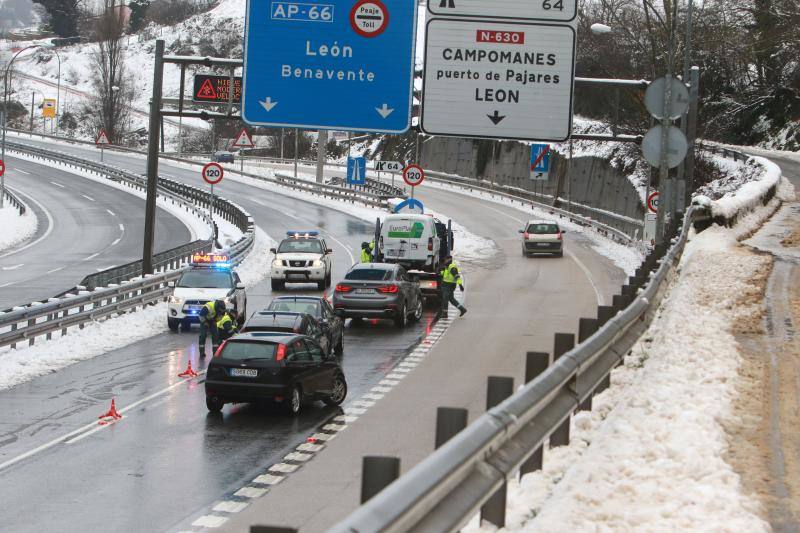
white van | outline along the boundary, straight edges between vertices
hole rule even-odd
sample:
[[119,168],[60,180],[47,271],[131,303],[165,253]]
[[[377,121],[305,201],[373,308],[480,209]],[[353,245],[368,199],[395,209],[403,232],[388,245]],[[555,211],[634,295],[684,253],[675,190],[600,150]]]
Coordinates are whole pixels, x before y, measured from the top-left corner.
[[440,238],[437,231],[434,217],[427,215],[401,214],[394,214],[386,217],[381,226],[378,247],[384,262],[401,264],[408,269],[436,272],[439,263],[440,253]]

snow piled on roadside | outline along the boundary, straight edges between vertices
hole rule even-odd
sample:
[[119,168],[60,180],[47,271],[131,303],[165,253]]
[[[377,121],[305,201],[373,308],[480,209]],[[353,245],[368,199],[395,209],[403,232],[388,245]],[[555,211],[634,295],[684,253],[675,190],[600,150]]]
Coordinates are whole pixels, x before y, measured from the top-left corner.
[[770,188],[777,186],[782,176],[780,167],[767,159],[755,155],[747,161],[742,175],[746,178],[752,174],[760,177],[750,180],[738,187],[733,192],[726,194],[721,198],[712,202],[712,211],[715,216],[719,215],[730,218],[739,213],[745,213],[753,210],[762,204],[762,199]]
[[[573,416],[571,445],[546,451],[543,470],[509,483],[508,531],[689,531],[770,531],[769,526],[759,516],[759,503],[742,493],[739,477],[725,461],[726,436],[722,423],[731,415],[732,403],[737,396],[738,370],[741,360],[732,327],[740,317],[759,311],[760,301],[742,303],[742,295],[757,292],[750,281],[771,259],[740,249],[734,232],[715,226],[692,238],[680,263],[682,272],[664,302],[659,315],[623,365],[612,373],[612,387],[594,398],[595,410]],[[467,530],[479,529],[475,519]],[[480,531],[494,531],[488,525]]]
[[[49,342],[40,337],[34,346],[15,349],[8,347],[0,348],[0,390],[12,387],[78,362],[90,359],[124,347],[133,343],[168,331],[166,322],[167,306],[164,302],[145,309],[85,325],[85,329],[71,328],[66,336],[53,338]],[[243,283],[250,288],[265,278],[268,272],[267,265],[268,251],[276,242],[260,228],[256,228],[256,238],[254,247],[248,256],[237,269]]]
[[26,209],[25,215],[20,215],[18,209],[6,201],[5,205],[0,211],[0,228],[4,228],[0,235],[0,252],[13,247],[29,239],[35,232],[38,225],[38,221],[36,216],[32,210]]

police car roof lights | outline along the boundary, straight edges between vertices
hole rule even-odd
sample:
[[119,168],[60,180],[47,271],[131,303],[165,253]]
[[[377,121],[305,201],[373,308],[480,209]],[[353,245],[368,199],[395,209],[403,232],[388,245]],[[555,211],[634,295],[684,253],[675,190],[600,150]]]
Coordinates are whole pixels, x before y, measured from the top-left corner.
[[197,253],[192,254],[190,264],[194,267],[201,267],[214,268],[227,269],[231,267],[229,256],[227,254],[211,253]]
[[299,238],[303,237],[304,238],[314,237],[319,236],[319,231],[314,230],[308,231],[303,231],[291,230],[286,232],[288,237]]

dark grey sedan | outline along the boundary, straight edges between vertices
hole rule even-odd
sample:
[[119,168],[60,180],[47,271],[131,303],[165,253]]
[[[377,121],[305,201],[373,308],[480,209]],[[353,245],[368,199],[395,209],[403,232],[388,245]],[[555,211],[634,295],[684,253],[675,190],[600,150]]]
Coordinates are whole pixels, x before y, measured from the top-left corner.
[[395,264],[375,263],[356,264],[348,271],[343,281],[336,285],[333,300],[335,312],[340,316],[357,320],[365,318],[380,318],[393,319],[398,328],[405,326],[408,320],[417,321],[421,318],[423,310],[423,300],[418,280],[408,275],[403,267]]

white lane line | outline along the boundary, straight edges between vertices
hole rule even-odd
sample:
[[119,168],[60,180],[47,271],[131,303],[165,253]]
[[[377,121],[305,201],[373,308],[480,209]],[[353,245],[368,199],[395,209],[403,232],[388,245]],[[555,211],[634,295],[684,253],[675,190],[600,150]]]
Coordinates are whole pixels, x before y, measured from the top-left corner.
[[480,206],[482,207],[495,212],[499,214],[517,222],[523,225],[527,222],[526,221],[513,216],[506,213],[500,210],[484,205]]
[[259,498],[268,492],[268,489],[263,488],[249,487],[243,487],[234,493],[235,496],[244,497],[254,499]]
[[297,446],[297,450],[305,452],[314,453],[321,451],[324,447],[324,446],[317,444],[308,443],[304,443]]
[[272,204],[269,204],[257,199],[252,199],[252,201],[264,207],[278,212],[288,217],[297,220],[301,218],[282,209],[281,209]]
[[30,175],[30,173],[20,169],[15,169],[15,171],[25,175]]
[[340,431],[346,428],[347,426],[343,424],[336,424],[330,423],[332,424],[327,424],[321,428],[325,431]]
[[338,244],[343,248],[350,258],[351,262],[351,266],[355,264],[355,258],[349,247],[343,243],[338,239],[329,233],[325,232],[325,236],[331,239]]
[[283,458],[288,461],[306,462],[312,458],[313,454],[297,452],[293,452],[288,454]]
[[105,210],[112,216],[116,216],[116,215],[112,210],[108,209]]
[[12,191],[22,196],[38,206],[45,214],[48,223],[48,227],[44,234],[34,241],[22,247],[5,253],[0,255],[1,258],[20,252],[37,244],[49,236],[54,227],[53,218],[49,210],[44,207],[41,203],[29,195],[15,189],[12,189]]
[[223,501],[216,504],[211,510],[219,512],[238,513],[248,506],[248,502],[228,501]]
[[84,194],[81,194],[81,196],[92,202],[94,202],[96,201],[92,198]]
[[84,261],[88,261],[100,255],[100,252],[99,252],[92,254],[82,260]]
[[121,238],[117,238],[112,242],[110,246],[114,246],[120,242]]
[[14,284],[16,282],[10,282],[0,285],[0,288],[2,288],[10,286]]
[[58,267],[50,270],[45,273],[50,274],[51,274],[59,271],[64,269],[65,267],[61,266],[63,267]]
[[65,186],[59,183],[51,181],[50,183],[57,186],[61,188],[65,188]]
[[121,222],[119,225],[119,230],[123,232],[125,231],[124,225]]
[[579,266],[586,276],[592,287],[596,295],[598,305],[604,305],[604,299],[594,281],[590,270],[571,252],[567,250],[566,255],[572,259]]
[[214,515],[206,515],[199,518],[192,523],[192,526],[210,528],[215,528],[219,527],[224,524],[228,518]]
[[291,473],[298,469],[300,465],[294,465],[286,463],[279,463],[273,465],[268,468],[268,471],[282,473]]
[[280,482],[285,479],[283,476],[278,476],[267,474],[263,474],[254,479],[253,482],[258,484],[269,485],[274,485]]
[[15,270],[25,265],[23,264],[17,264],[17,265],[5,267],[2,267],[2,270],[5,271]]

